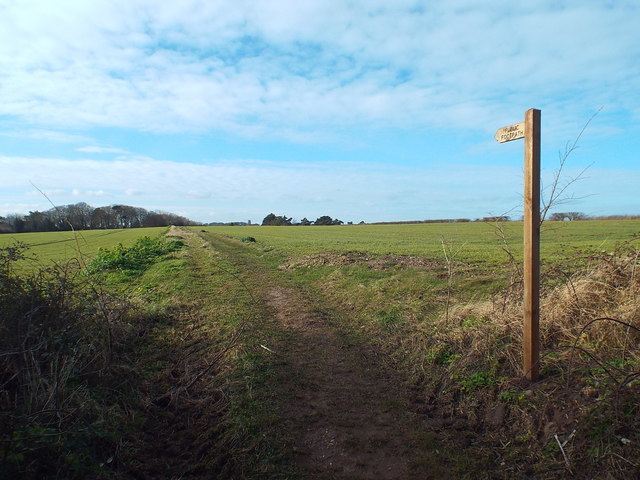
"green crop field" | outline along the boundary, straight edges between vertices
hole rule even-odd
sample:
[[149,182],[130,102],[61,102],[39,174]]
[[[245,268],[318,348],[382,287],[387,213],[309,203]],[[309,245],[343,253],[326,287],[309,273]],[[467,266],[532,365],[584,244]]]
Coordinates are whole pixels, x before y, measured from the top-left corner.
[[[253,237],[261,244],[278,250],[290,257],[297,257],[324,252],[349,252],[354,251],[385,255],[410,255],[437,259],[443,257],[443,243],[457,252],[457,261],[498,265],[507,261],[503,248],[505,239],[516,258],[520,258],[522,254],[522,222],[508,222],[502,224],[504,236],[499,235],[495,224],[478,222],[468,223],[443,223],[421,224],[317,226],[277,227],[268,226],[220,227],[192,227],[193,231],[204,230],[238,239]],[[18,242],[26,244],[38,263],[64,261],[81,255],[91,257],[101,247],[111,247],[119,243],[128,246],[144,235],[155,236],[167,229],[161,228],[152,228],[117,230],[97,230],[76,232],[55,232],[0,235],[0,248]],[[543,261],[551,262],[565,257],[575,251],[610,251],[622,242],[630,241],[640,233],[640,220],[607,221],[547,222],[543,225],[541,250]]]
[[[474,222],[470,223],[452,223],[367,225],[275,227],[271,226],[219,227],[207,227],[206,231],[240,239],[251,236],[258,242],[282,251],[291,256],[299,256],[330,251],[363,251],[375,254],[411,255],[432,258],[443,258],[443,242],[458,252],[457,259],[464,262],[498,264],[506,260],[502,237],[498,234],[496,225],[491,223]],[[576,250],[598,251],[614,249],[616,245],[630,240],[640,233],[640,220],[609,221],[547,222],[543,225],[541,247],[543,261],[552,261],[562,258]],[[522,253],[522,222],[508,222],[502,224],[505,238],[515,256],[520,259]]]
[[110,248],[119,243],[128,246],[132,244],[139,238],[146,235],[153,237],[166,231],[166,227],[151,228],[108,230],[92,230],[73,232],[68,231],[62,232],[53,232],[10,234],[0,235],[0,248],[10,246],[18,242],[25,244],[28,249],[26,253],[32,260],[28,263],[32,265],[46,265],[52,262],[64,262],[77,257],[90,258],[95,255],[99,248]]

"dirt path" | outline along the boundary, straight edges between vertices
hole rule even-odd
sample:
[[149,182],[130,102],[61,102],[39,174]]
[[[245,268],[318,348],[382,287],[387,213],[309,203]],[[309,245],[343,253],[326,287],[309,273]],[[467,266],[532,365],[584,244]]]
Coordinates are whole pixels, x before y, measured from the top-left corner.
[[354,335],[344,330],[339,321],[317,306],[322,299],[312,299],[287,279],[287,272],[254,262],[226,240],[212,239],[214,247],[228,258],[233,257],[240,270],[250,269],[255,284],[260,286],[255,294],[263,298],[267,309],[266,315],[285,332],[284,339],[266,339],[264,346],[282,361],[280,383],[273,386],[280,408],[280,414],[289,437],[293,438],[294,462],[304,479],[377,479],[382,480],[451,478],[446,452],[446,445],[428,424],[423,416],[411,411],[397,373],[386,370],[377,361],[378,355]]
[[297,433],[295,442],[297,462],[308,474],[321,478],[406,479],[410,464],[406,454],[408,444],[406,419],[398,412],[401,406],[396,394],[397,387],[368,364],[366,356],[355,344],[350,344],[340,337],[330,319],[321,317],[295,289],[271,285],[266,291],[269,303],[280,322],[294,333],[282,354],[291,366],[293,377],[289,386],[289,400],[285,414]]

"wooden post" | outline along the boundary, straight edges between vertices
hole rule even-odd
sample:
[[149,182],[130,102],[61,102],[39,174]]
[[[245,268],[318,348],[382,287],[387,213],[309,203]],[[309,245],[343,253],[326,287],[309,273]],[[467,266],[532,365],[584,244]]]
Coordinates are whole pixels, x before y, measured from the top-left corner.
[[541,111],[536,109],[530,109],[525,112],[525,155],[524,200],[524,352],[524,373],[529,380],[534,381],[539,378],[539,300],[540,244],[540,167]]

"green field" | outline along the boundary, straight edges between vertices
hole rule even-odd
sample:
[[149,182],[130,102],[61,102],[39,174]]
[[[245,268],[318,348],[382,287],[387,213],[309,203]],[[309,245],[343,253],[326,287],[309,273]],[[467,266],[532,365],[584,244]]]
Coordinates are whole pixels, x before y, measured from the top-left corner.
[[52,262],[64,262],[74,258],[81,258],[89,259],[95,255],[99,248],[110,248],[120,243],[126,246],[133,244],[139,237],[148,236],[154,237],[167,230],[165,226],[153,228],[106,230],[90,230],[74,232],[67,231],[63,232],[53,232],[10,234],[0,235],[0,248],[13,245],[17,242],[25,244],[28,249],[26,253],[30,259],[29,263],[33,265],[46,265]]
[[[176,249],[156,249],[166,228],[0,235],[0,248],[22,242],[34,260],[0,271],[0,366],[22,382],[5,382],[0,390],[0,408],[10,413],[1,417],[0,478],[53,478],[18,476],[36,464],[42,471],[71,472],[65,478],[179,478],[265,479],[375,478],[391,464],[398,470],[392,478],[637,478],[640,438],[640,335],[639,220],[547,222],[543,225],[540,324],[542,380],[532,383],[524,379],[522,365],[522,270],[505,249],[518,261],[522,254],[522,222],[506,222],[499,228],[488,223],[263,227],[181,227],[170,230]],[[87,268],[35,269],[81,256],[90,260],[100,248],[108,248]],[[145,235],[157,240],[136,242]]]
[[[259,244],[276,249],[293,258],[323,252],[363,252],[382,255],[409,255],[437,259],[443,259],[443,242],[456,253],[456,259],[461,262],[495,265],[504,264],[507,258],[503,249],[504,239],[499,235],[495,224],[478,222],[468,223],[451,223],[415,224],[274,227],[270,226],[218,227],[192,227],[191,231],[198,232],[202,230],[238,239],[254,237]],[[0,235],[0,247],[7,246],[19,241],[27,245],[38,263],[59,262],[82,256],[91,257],[102,247],[109,248],[121,242],[126,247],[142,236],[155,236],[167,230],[163,227],[152,228],[113,230],[93,230],[77,232],[50,232]],[[611,251],[619,244],[634,239],[640,232],[640,220],[610,221],[546,222],[543,226],[541,249],[543,262],[552,262],[563,259],[577,251]],[[505,239],[516,258],[520,259],[522,255],[522,222],[508,222],[502,224]]]
[[[439,259],[443,257],[443,242],[458,251],[457,259],[464,262],[497,264],[504,263],[506,258],[503,248],[503,241],[497,233],[495,224],[478,222],[468,223],[440,223],[426,224],[275,227],[268,226],[224,227],[205,227],[206,232],[216,233],[239,239],[250,236],[260,243],[284,251],[289,255],[298,256],[330,251],[342,252],[349,251],[363,251],[375,254],[413,255]],[[640,220],[615,221],[546,222],[543,226],[541,246],[542,261],[552,261],[560,259],[576,250],[610,251],[620,243],[628,241],[640,233]],[[503,224],[506,239],[515,256],[520,258],[522,254],[522,222],[508,222]]]

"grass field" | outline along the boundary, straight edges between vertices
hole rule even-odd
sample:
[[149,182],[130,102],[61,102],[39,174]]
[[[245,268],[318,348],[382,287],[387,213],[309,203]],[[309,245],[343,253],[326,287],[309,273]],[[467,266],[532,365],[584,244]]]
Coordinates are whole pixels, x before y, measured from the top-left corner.
[[142,236],[154,237],[167,230],[166,227],[151,228],[108,230],[92,230],[73,232],[68,231],[62,232],[53,232],[10,234],[0,235],[0,248],[13,245],[17,242],[25,244],[28,248],[27,255],[32,259],[25,265],[32,265],[35,269],[36,265],[46,265],[52,262],[64,262],[74,258],[84,257],[89,259],[95,255],[99,248],[110,248],[119,243],[129,246]]
[[[409,255],[437,259],[443,258],[443,242],[457,252],[457,261],[495,265],[504,263],[506,258],[503,248],[503,239],[499,236],[495,225],[490,223],[474,222],[445,224],[359,225],[292,227],[249,226],[239,227],[192,227],[192,231],[204,230],[238,239],[251,236],[261,244],[285,252],[289,256],[296,257],[325,252],[347,252],[356,251],[384,255]],[[114,230],[93,230],[77,232],[50,232],[0,235],[0,248],[18,241],[26,244],[38,262],[62,261],[79,257],[78,252],[90,258],[101,247],[111,247],[119,243],[128,246],[144,235],[154,237],[167,229],[163,227],[153,228]],[[547,222],[543,225],[541,248],[543,261],[551,262],[563,258],[575,251],[610,251],[618,244],[631,240],[640,233],[640,220],[611,221]],[[503,224],[505,238],[517,259],[522,257],[522,222],[508,222]]]
[[[35,386],[47,406],[57,379],[59,345],[87,346],[86,372],[69,377],[67,401],[75,400],[79,381],[91,402],[77,400],[87,422],[94,422],[99,435],[88,435],[96,468],[112,468],[124,478],[184,477],[206,472],[222,479],[421,478],[638,478],[640,451],[640,335],[639,220],[615,221],[545,222],[542,243],[544,270],[541,300],[541,382],[524,381],[521,362],[522,340],[521,272],[504,251],[505,240],[517,260],[521,255],[522,222],[503,223],[503,237],[488,223],[282,227],[193,227],[172,229],[171,235],[182,239],[184,246],[134,274],[113,269],[76,276],[88,289],[87,307],[76,307],[83,289],[65,294],[66,277],[59,275],[43,283],[45,301],[57,293],[77,311],[78,325],[68,327],[67,313],[61,316],[61,328],[33,336],[32,350],[24,348],[20,335],[0,352],[0,361],[11,362],[15,353],[52,349],[51,366],[35,365],[42,381]],[[18,241],[31,245],[31,253],[45,264],[79,256],[75,238],[68,232],[0,236],[0,247]],[[134,244],[141,236],[156,237],[166,228],[83,232],[78,238],[81,253],[89,258],[100,248]],[[38,430],[30,443],[14,445],[12,467],[21,468],[25,458],[58,458],[46,451],[78,453],[77,438],[84,430],[76,428],[43,448]],[[38,407],[33,413],[44,428],[60,428],[58,410]],[[33,328],[52,322],[31,322],[31,316],[58,310],[32,307],[28,294],[24,313],[15,318]],[[7,309],[21,306],[13,293],[3,296]],[[20,285],[6,270],[6,288]],[[376,472],[395,467],[394,477],[382,477]],[[103,364],[97,379],[88,375]]]
[[[239,239],[251,236],[261,243],[283,251],[289,255],[298,256],[330,251],[363,251],[375,254],[411,255],[437,259],[443,257],[443,241],[458,251],[457,259],[462,262],[500,264],[506,261],[503,244],[495,225],[490,223],[474,222],[468,223],[408,224],[396,225],[360,225],[289,227],[254,226],[236,227],[204,227],[207,232],[217,233]],[[610,251],[618,244],[632,239],[640,233],[640,220],[615,221],[547,222],[543,225],[541,247],[542,261],[556,261],[577,250]],[[503,224],[505,236],[515,256],[520,259],[522,255],[522,222],[508,222]]]

